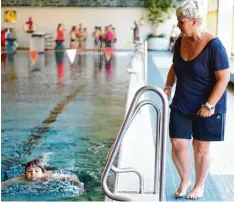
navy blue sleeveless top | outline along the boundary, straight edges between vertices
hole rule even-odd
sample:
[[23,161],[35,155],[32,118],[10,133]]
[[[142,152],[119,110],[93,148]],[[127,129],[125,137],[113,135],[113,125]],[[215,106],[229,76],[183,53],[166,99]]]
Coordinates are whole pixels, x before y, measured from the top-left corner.
[[[174,66],[174,70],[177,78],[175,95],[171,104],[170,108],[178,110],[182,113],[186,115],[195,115],[200,108],[202,104],[206,103],[216,83],[215,71],[221,70],[229,68],[229,63],[227,54],[225,49],[222,43],[219,38],[215,38],[210,41],[196,58],[190,61],[186,61],[182,58],[180,53],[181,47],[181,41],[182,37],[179,37],[175,43],[175,47],[173,59]],[[217,103],[215,107],[215,113],[222,113],[226,112],[226,100],[227,94],[226,89],[221,98]]]

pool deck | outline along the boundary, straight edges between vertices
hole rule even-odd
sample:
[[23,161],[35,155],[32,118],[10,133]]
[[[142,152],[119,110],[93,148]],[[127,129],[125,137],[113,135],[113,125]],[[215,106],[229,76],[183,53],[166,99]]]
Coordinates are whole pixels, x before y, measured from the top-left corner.
[[[234,97],[233,92],[228,91],[227,110],[227,119],[226,126],[225,141],[223,142],[212,143],[211,148],[211,154],[212,162],[209,174],[206,183],[204,197],[195,201],[234,201],[234,159],[232,156],[234,150],[233,146],[234,138],[233,127],[231,124],[233,117],[234,105],[233,107]],[[147,113],[141,110],[130,127],[121,147],[120,153],[119,164],[119,168],[128,167],[132,167],[141,172],[144,178],[145,192],[152,193],[153,181],[153,171],[154,147],[152,135],[153,133],[152,125],[149,126],[147,117],[148,117]],[[172,58],[172,53],[162,52],[149,52],[148,57],[148,63],[147,84],[163,88]],[[171,157],[171,145],[168,137],[167,144],[166,171],[166,180],[165,201],[191,201],[184,198],[176,199],[174,195],[179,183],[179,177]],[[139,184],[137,176],[126,174],[117,175],[116,187],[115,194],[124,195],[129,194],[128,196],[139,190]],[[141,87],[144,84],[141,82],[137,82],[137,74],[130,74],[130,79],[129,90],[130,100],[137,88]],[[157,196],[150,194],[141,196],[139,194],[137,199],[136,197],[136,193],[132,199],[136,201],[150,201],[157,198]],[[194,169],[192,148],[190,144],[190,157],[191,161],[190,168],[190,177],[193,184],[194,182],[195,175]],[[129,106],[129,100],[126,106],[126,111]],[[143,121],[146,125],[142,126]],[[148,130],[144,128],[148,126]]]

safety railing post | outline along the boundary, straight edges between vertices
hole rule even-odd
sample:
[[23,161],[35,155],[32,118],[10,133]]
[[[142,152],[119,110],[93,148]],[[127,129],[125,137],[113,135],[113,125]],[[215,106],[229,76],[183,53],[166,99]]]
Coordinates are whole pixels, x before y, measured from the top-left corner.
[[[162,120],[161,122],[162,126],[160,136],[159,138],[161,143],[162,143],[160,149],[160,175],[159,179],[160,183],[159,190],[159,200],[162,201],[164,200],[165,184],[165,166],[166,148],[167,126],[168,106],[168,102],[167,98],[165,94],[161,89],[149,86],[144,86],[137,91],[130,106],[130,108],[126,116],[122,125],[118,136],[115,142],[107,160],[107,162],[103,172],[102,181],[103,190],[108,197],[114,200],[123,201],[127,201],[131,199],[111,193],[107,185],[107,178],[110,171],[113,165],[114,160],[118,152],[124,136],[129,125],[136,113],[139,109],[139,104],[137,105],[138,102],[141,95],[145,92],[150,91],[154,92],[159,95],[162,101],[163,108],[162,113]],[[154,102],[150,101],[148,101],[150,103],[147,103],[153,105],[156,110],[156,108]],[[157,155],[157,151],[156,150],[155,155]],[[157,171],[155,171],[156,173],[156,177],[157,175]],[[146,102],[147,101],[142,101],[142,102]]]

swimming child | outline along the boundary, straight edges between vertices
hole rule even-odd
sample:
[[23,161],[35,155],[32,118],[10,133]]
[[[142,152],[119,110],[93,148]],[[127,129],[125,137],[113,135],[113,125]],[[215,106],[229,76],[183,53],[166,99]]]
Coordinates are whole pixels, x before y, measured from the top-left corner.
[[34,160],[28,162],[25,167],[25,171],[24,175],[18,176],[11,179],[5,181],[1,183],[1,187],[3,188],[8,185],[16,183],[21,181],[26,182],[40,182],[56,180],[68,180],[73,181],[75,185],[76,185],[83,190],[84,189],[84,185],[78,178],[75,174],[66,174],[54,173],[51,171],[47,171],[44,164],[39,160],[38,159],[34,159]]

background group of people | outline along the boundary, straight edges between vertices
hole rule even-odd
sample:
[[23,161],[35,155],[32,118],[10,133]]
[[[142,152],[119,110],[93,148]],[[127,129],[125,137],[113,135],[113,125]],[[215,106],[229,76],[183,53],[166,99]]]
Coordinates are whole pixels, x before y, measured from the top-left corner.
[[[86,48],[86,43],[88,35],[86,26],[83,28],[82,24],[78,24],[80,25],[78,27],[74,26],[72,26],[70,33],[70,48]],[[63,43],[65,40],[65,29],[63,24],[61,23],[59,23],[57,28],[56,43],[56,49],[60,49],[62,47],[63,49]]]
[[78,27],[74,26],[72,26],[70,33],[70,48],[86,48],[86,44],[88,36],[87,29],[86,27],[83,28],[82,24],[78,24],[80,25]]
[[104,31],[103,33],[101,27],[96,26],[94,32],[93,31],[94,43],[94,48],[111,47],[115,48],[115,44],[117,40],[116,34],[115,27],[111,26],[113,25],[107,25],[109,26],[105,26]]
[[[94,42],[94,47],[95,49],[99,49],[103,47],[115,47],[116,39],[117,41],[115,29],[112,25],[108,25],[107,27],[106,25],[103,32],[101,26],[95,26],[93,34]],[[70,31],[70,48],[74,49],[76,48],[85,49],[86,47],[86,43],[88,38],[88,34],[87,29],[86,27],[83,28],[82,24],[79,24],[79,26],[72,26],[72,27]],[[63,42],[65,41],[65,33],[64,35],[65,30],[64,25],[60,23],[57,28],[56,43],[57,49],[59,49],[59,46],[63,46]]]

